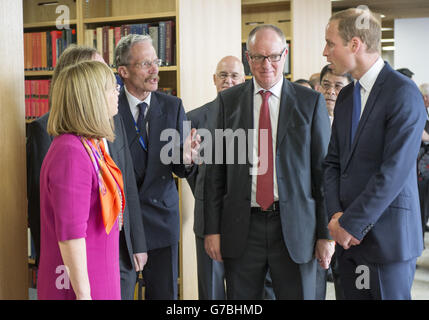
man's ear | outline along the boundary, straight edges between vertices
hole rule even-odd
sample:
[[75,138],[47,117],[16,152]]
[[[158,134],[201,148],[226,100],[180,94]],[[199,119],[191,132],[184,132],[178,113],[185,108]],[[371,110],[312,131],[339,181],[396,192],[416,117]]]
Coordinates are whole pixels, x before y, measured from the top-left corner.
[[129,74],[127,68],[124,66],[119,66],[117,70],[118,74],[123,78],[128,78]]
[[353,53],[356,53],[363,48],[364,44],[360,38],[358,37],[354,37],[350,40],[349,44],[350,42],[351,49]]

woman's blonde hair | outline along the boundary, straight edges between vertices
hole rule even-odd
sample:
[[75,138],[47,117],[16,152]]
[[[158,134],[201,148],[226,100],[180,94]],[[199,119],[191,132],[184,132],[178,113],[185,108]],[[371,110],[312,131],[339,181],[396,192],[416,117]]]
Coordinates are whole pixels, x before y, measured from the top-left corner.
[[70,44],[63,52],[60,56],[55,67],[51,80],[51,89],[49,93],[49,100],[51,100],[52,88],[60,72],[66,67],[77,63],[81,61],[87,61],[92,60],[97,53],[96,49],[91,47],[83,46],[79,46],[74,44]]
[[48,121],[47,130],[51,136],[55,136],[66,133],[70,133],[89,138],[99,139],[105,137],[110,141],[114,141],[114,132],[113,121],[109,115],[109,111],[108,100],[106,96],[106,91],[116,86],[116,79],[111,69],[103,63],[98,61],[83,61],[73,65],[66,67],[59,73],[57,78],[53,85],[51,109]]

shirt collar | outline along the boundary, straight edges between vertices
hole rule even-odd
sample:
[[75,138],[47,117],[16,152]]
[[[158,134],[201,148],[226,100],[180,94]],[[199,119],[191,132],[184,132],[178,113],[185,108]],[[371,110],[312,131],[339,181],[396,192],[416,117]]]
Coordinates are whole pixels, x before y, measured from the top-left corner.
[[[282,76],[280,80],[268,90],[272,93],[271,94],[280,99],[282,90],[283,80],[284,82],[284,77]],[[253,77],[254,87],[254,95],[258,94],[260,90],[262,90],[267,91],[261,87]]]
[[[372,88],[379,74],[383,68],[384,67],[384,63],[383,58],[379,57],[369,70],[360,78],[359,82],[361,86],[365,91],[369,92]],[[356,84],[356,79],[355,82]]]
[[131,94],[127,89],[125,85],[124,84],[125,93],[127,97],[130,107],[132,106],[134,107],[143,102],[145,102],[148,106],[149,108],[150,104],[151,96],[151,91],[149,94],[143,101],[140,100]]

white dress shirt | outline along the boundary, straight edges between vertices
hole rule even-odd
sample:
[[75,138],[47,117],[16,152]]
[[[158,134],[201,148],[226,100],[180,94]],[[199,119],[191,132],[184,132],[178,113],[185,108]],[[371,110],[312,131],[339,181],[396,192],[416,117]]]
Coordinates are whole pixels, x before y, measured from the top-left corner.
[[[278,191],[276,173],[276,146],[278,122],[280,103],[283,81],[283,76],[274,86],[269,89],[271,95],[268,100],[272,132],[273,156],[273,160],[274,202],[279,200]],[[254,85],[253,102],[254,100],[253,113],[253,120],[255,132],[253,136],[253,162],[256,162],[258,154],[258,133],[260,112],[262,101],[262,97],[259,93],[260,90],[266,90],[259,86],[257,82],[253,78]],[[257,175],[252,175],[251,207],[260,207],[256,200]],[[254,163],[254,167],[258,164]]]
[[[151,91],[149,94],[143,101],[140,100],[131,94],[127,89],[125,85],[124,84],[125,93],[129,104],[130,110],[132,114],[135,121],[137,122],[138,117],[139,113],[139,108],[136,106],[144,101],[147,105],[144,116],[146,116],[148,111],[150,107],[151,95]],[[146,121],[146,130],[148,130],[148,124]]]
[[[361,112],[361,117],[364,110],[367,101],[373,86],[379,74],[383,68],[384,66],[384,62],[383,60],[380,56],[373,65],[359,80],[359,82],[361,86]],[[356,84],[357,79],[353,82]]]
[[102,138],[102,140],[104,144],[105,150],[108,155],[111,156],[109,149],[108,142],[107,144],[107,140],[106,138]]

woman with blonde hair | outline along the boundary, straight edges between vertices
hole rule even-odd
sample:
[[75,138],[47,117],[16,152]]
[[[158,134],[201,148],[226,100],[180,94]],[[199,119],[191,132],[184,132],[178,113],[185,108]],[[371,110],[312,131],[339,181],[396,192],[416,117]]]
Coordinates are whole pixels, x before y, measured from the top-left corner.
[[41,223],[41,253],[38,278],[38,299],[121,299],[119,257],[119,232],[122,227],[125,202],[123,181],[121,172],[105,149],[105,139],[113,141],[115,137],[112,118],[117,113],[118,101],[118,92],[113,72],[103,63],[96,61],[85,61],[65,68],[59,73],[51,92],[51,109],[47,128],[49,134],[55,137],[43,162],[40,179]]

